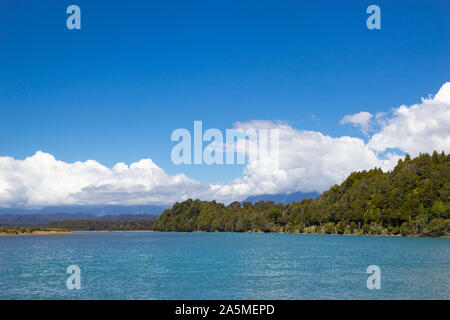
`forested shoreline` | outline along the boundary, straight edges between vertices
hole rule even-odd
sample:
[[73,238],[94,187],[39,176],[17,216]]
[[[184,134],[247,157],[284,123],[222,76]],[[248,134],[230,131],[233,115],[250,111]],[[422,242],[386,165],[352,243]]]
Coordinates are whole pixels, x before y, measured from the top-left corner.
[[274,232],[324,234],[394,235],[411,236],[429,236],[436,237],[449,235],[450,219],[450,208],[449,204],[450,192],[450,155],[435,152],[431,155],[422,154],[412,160],[407,154],[392,171],[384,172],[378,168],[367,171],[353,172],[341,185],[335,185],[315,199],[310,199],[286,205],[276,204],[271,201],[247,202],[241,203],[236,201],[228,205],[211,201],[190,200],[175,203],[172,208],[164,211],[156,220],[153,226],[154,231],[173,231],[190,232],[194,231],[217,232]]
[[153,226],[154,220],[140,220],[118,221],[94,220],[65,220],[61,221],[57,221],[49,223],[45,226],[48,228],[57,228],[64,229],[72,231],[151,231]]

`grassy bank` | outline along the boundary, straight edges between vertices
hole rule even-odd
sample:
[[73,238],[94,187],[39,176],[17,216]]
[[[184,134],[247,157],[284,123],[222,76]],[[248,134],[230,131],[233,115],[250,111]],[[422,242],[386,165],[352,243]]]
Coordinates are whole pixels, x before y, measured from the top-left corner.
[[53,228],[31,227],[0,227],[0,236],[4,236],[27,235],[49,235],[64,234],[68,234],[72,233],[69,230],[57,228]]

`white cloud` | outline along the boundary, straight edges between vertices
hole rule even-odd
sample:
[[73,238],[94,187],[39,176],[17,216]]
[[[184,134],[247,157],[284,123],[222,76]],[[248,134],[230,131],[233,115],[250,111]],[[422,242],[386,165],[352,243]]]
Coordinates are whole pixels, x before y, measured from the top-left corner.
[[446,82],[433,99],[422,99],[422,103],[413,105],[409,107],[404,105],[394,109],[390,118],[383,119],[380,130],[371,137],[368,144],[369,147],[377,151],[382,152],[390,148],[395,148],[411,154],[415,156],[422,152],[431,152],[435,150],[448,152],[450,149],[450,83]]
[[[280,155],[279,168],[270,162],[267,158],[249,163],[244,170],[244,176],[226,185],[220,186],[215,186],[216,198],[225,198],[229,197],[239,199],[244,195],[261,194],[288,193],[298,191],[322,191],[328,189],[331,185],[342,182],[352,171],[379,167],[386,171],[392,169],[402,154],[386,151],[390,149],[397,149],[415,156],[422,152],[431,152],[435,150],[450,152],[450,83],[445,83],[433,99],[425,100],[421,103],[410,107],[402,106],[394,110],[391,116],[383,112],[376,113],[375,120],[380,128],[366,143],[361,139],[347,136],[336,138],[324,135],[319,132],[298,130],[286,124],[267,121],[252,121],[245,123],[235,123],[236,127],[244,130],[265,128],[280,129]],[[360,126],[363,131],[367,132],[371,127],[372,115],[366,111],[344,117],[341,122],[348,122]]]
[[83,162],[68,163],[57,160],[50,154],[39,151],[36,154],[23,160],[16,160],[10,157],[0,157],[0,206],[7,207],[35,207],[57,205],[90,204],[132,204],[155,203],[169,203],[175,200],[183,200],[190,196],[200,196],[203,192],[208,191],[209,187],[187,177],[183,174],[169,176],[149,159],[144,159],[129,166],[120,162],[111,169],[95,161],[90,160]]
[[448,104],[450,104],[450,82],[446,82],[440,89],[436,95],[435,94],[434,101],[437,102],[442,102]]
[[371,113],[364,111],[351,115],[347,115],[342,118],[340,122],[340,124],[345,124],[350,123],[360,128],[363,133],[367,135],[369,131],[370,127],[370,123],[372,118],[373,117]]
[[[450,152],[450,84],[446,83],[434,98],[409,107],[401,106],[390,114],[379,113],[374,117],[380,127],[379,131],[371,136],[368,143],[358,137],[331,137],[316,131],[299,130],[281,122],[264,121],[236,122],[235,128],[244,130],[253,129],[278,129],[280,138],[279,151],[279,166],[275,165],[272,158],[268,157],[253,160],[245,166],[242,177],[226,184],[207,184],[188,178],[185,174],[169,175],[149,158],[128,165],[121,162],[110,168],[92,160],[70,163],[56,160],[51,154],[40,152],[21,161],[10,157],[0,157],[0,207],[38,207],[56,205],[95,204],[145,204],[170,203],[191,198],[228,202],[235,200],[241,200],[251,195],[270,193],[289,193],[299,191],[324,191],[334,184],[342,182],[352,171],[380,167],[385,171],[393,168],[401,154],[385,152],[391,148],[415,155],[421,152],[429,152],[436,150]],[[362,112],[347,119],[351,123],[358,124],[362,129],[370,127],[370,117]]]
[[298,130],[286,124],[263,121],[252,121],[245,123],[236,123],[236,127],[244,130],[268,128],[279,130],[280,138],[279,152],[280,156],[278,167],[267,158],[259,159],[248,164],[245,168],[243,177],[225,185],[220,185],[213,186],[216,198],[223,199],[241,199],[254,194],[263,194],[288,193],[300,190],[304,192],[315,191],[324,191],[334,184],[342,182],[352,171],[380,167],[385,170],[393,168],[400,156],[392,154],[387,154],[385,159],[380,159],[375,151],[369,148],[362,139],[347,136],[336,138],[326,136],[319,132]]
[[297,130],[286,124],[264,121],[253,121],[245,123],[237,123],[235,128],[275,128],[280,130],[280,159],[278,168],[271,157],[266,157],[252,161],[246,165],[243,177],[226,184],[204,184],[180,174],[171,176],[149,159],[143,159],[128,166],[121,162],[110,168],[91,160],[83,162],[68,163],[57,160],[50,154],[39,151],[34,155],[21,161],[10,157],[0,157],[0,207],[37,207],[57,205],[70,205],[119,204],[123,205],[140,204],[172,203],[190,198],[228,202],[236,200],[242,200],[251,195],[266,193],[286,193],[298,191],[322,191],[343,180],[351,171],[372,168],[376,166],[386,169],[392,168],[397,161],[397,156],[389,156],[388,160],[380,160],[374,152],[367,147],[362,139],[349,137],[332,138],[318,132]]

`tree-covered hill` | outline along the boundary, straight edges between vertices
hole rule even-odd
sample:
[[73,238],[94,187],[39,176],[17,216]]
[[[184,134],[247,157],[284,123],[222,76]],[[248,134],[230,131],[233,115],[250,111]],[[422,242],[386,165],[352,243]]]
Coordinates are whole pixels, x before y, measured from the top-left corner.
[[153,229],[163,231],[220,231],[243,232],[282,232],[305,233],[395,235],[449,236],[450,222],[450,155],[434,152],[431,156],[425,153],[411,160],[408,154],[391,172],[385,172],[377,168],[367,171],[353,172],[341,185],[335,185],[314,200],[310,199],[286,205],[276,204],[271,201],[260,201],[253,204],[249,202],[240,203],[236,201],[227,206],[213,201],[188,200],[181,203],[175,203],[172,208],[164,211],[154,223]]

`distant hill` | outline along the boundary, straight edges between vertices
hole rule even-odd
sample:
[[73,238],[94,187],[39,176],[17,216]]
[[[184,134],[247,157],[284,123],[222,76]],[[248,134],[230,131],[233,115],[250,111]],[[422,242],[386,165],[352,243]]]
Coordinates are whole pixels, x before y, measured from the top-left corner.
[[156,219],[158,215],[154,214],[122,214],[98,216],[87,213],[56,213],[44,214],[6,214],[0,215],[0,226],[7,227],[32,226],[42,226],[53,222],[71,220],[88,220],[109,221],[114,222],[133,221],[152,220]]
[[170,205],[134,205],[126,206],[118,205],[96,206],[79,206],[54,206],[37,209],[8,208],[0,208],[0,214],[75,214],[91,214],[97,216],[127,214],[161,214],[165,209],[170,208]]
[[260,201],[272,201],[275,203],[289,204],[293,202],[299,202],[304,199],[313,199],[317,198],[320,194],[316,192],[305,193],[301,192],[295,192],[297,193],[285,194],[266,194],[254,196],[251,196],[245,199],[244,202],[250,202],[254,203]]
[[159,216],[156,214],[119,214],[117,215],[113,215],[95,216],[94,218],[95,220],[114,221],[119,222],[128,221],[149,220],[153,220],[157,218]]
[[58,229],[74,231],[151,231],[155,220],[137,220],[115,221],[108,221],[95,219],[93,220],[73,220],[55,221],[48,224],[43,227],[51,230]]

